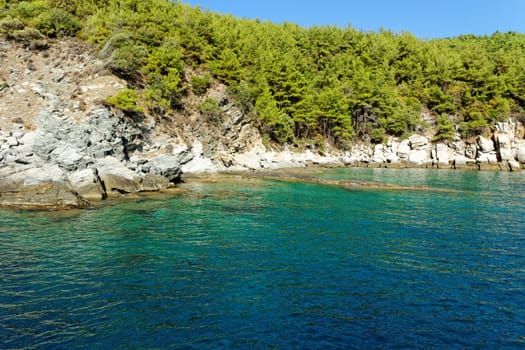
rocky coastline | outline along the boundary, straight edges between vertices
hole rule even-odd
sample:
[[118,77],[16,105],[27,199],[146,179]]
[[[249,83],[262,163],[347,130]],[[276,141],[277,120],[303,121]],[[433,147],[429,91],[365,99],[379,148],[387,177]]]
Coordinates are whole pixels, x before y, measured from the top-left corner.
[[472,140],[463,140],[458,136],[451,142],[432,143],[432,133],[422,132],[401,140],[391,137],[383,144],[356,143],[347,151],[309,145],[268,146],[250,120],[229,97],[224,86],[216,85],[204,98],[211,97],[220,102],[220,123],[204,116],[189,102],[185,114],[172,121],[159,120],[148,114],[128,114],[110,107],[105,101],[106,97],[125,87],[125,82],[104,70],[104,63],[86,49],[79,50],[78,42],[72,41],[53,46],[45,52],[31,52],[4,42],[0,44],[0,150],[0,206],[29,209],[59,209],[87,207],[106,198],[141,192],[158,191],[174,187],[187,174],[204,174],[226,172],[241,172],[287,168],[364,166],[371,167],[416,167],[516,171],[525,167],[525,128],[519,121],[498,122],[491,136],[480,136]]

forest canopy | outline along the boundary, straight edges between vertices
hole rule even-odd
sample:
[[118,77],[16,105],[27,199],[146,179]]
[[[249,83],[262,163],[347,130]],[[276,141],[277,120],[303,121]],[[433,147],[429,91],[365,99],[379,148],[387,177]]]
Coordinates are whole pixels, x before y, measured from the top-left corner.
[[[345,147],[357,137],[379,142],[387,135],[401,136],[413,132],[424,124],[420,117],[423,111],[439,120],[437,139],[450,139],[456,124],[464,137],[480,134],[496,122],[513,118],[525,122],[525,35],[516,32],[496,33],[490,36],[465,35],[453,38],[421,40],[406,32],[396,33],[386,30],[371,32],[328,26],[304,28],[292,23],[276,24],[218,14],[177,2],[165,0],[55,0],[13,1],[0,0],[0,35],[38,49],[45,47],[44,38],[76,36],[97,46],[111,71],[128,81],[128,89],[118,102],[133,106],[139,98],[148,111],[172,118],[184,107],[182,97],[190,92],[203,95],[209,87],[211,78],[223,82],[245,112],[256,116],[261,131],[278,143],[322,138],[340,147]],[[199,73],[189,81],[185,81],[185,69]]]

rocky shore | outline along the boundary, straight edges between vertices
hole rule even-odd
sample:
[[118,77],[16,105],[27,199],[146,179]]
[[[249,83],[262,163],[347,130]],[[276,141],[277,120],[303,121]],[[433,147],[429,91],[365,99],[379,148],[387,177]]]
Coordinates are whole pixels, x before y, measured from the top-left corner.
[[[189,96],[186,111],[172,121],[161,121],[147,114],[126,114],[109,106],[104,99],[125,87],[125,82],[104,70],[104,63],[75,41],[57,43],[44,52],[26,50],[0,41],[0,206],[33,209],[81,208],[109,197],[138,192],[156,191],[173,187],[186,174],[228,172],[321,166],[417,167],[491,169],[518,171],[525,166],[525,128],[521,123],[513,121],[498,123],[491,137],[478,136],[475,140],[464,141],[458,136],[454,142],[432,144],[432,133],[421,133],[402,140],[392,137],[384,144],[373,145],[364,143],[356,144],[348,152],[327,148],[322,153],[319,148],[310,145],[279,147],[265,146],[260,133],[229,97],[224,86],[217,85],[204,97]],[[195,106],[204,99],[210,97],[218,101],[220,108],[220,123],[201,114]]]

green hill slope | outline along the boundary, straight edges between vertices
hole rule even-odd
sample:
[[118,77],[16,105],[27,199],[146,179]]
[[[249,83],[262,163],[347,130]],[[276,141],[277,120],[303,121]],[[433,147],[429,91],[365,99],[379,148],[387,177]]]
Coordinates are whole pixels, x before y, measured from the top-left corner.
[[[305,28],[289,23],[280,25],[216,14],[176,2],[160,0],[57,0],[12,1],[0,0],[0,35],[18,41],[34,49],[46,48],[45,37],[77,36],[98,46],[101,56],[107,58],[108,69],[128,81],[129,86],[109,102],[127,111],[156,114],[163,119],[176,118],[178,110],[185,109],[181,99],[191,88],[195,94],[204,94],[212,79],[224,82],[245,113],[254,115],[262,132],[277,143],[325,140],[343,149],[358,137],[380,143],[387,134],[401,136],[427,126],[420,118],[422,111],[432,114],[438,122],[436,140],[451,138],[457,124],[464,138],[483,133],[495,122],[513,118],[525,122],[525,35],[511,32],[479,37],[467,35],[454,38],[425,41],[419,40],[409,33],[363,32],[350,28],[322,27]],[[185,81],[184,69],[194,72],[190,81]]]

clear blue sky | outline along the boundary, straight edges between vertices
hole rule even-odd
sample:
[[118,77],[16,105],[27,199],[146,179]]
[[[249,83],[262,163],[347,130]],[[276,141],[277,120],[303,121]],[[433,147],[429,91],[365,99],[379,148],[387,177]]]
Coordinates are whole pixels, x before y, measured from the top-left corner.
[[342,27],[350,26],[360,30],[377,30],[381,27],[395,32],[408,31],[421,38],[435,38],[468,34],[491,34],[496,31],[516,31],[525,34],[525,0],[345,0],[324,0],[320,1],[302,0],[182,0],[182,2],[216,12],[232,14],[237,17],[254,18],[281,23],[285,21],[299,24],[303,26],[322,25],[336,25]]

